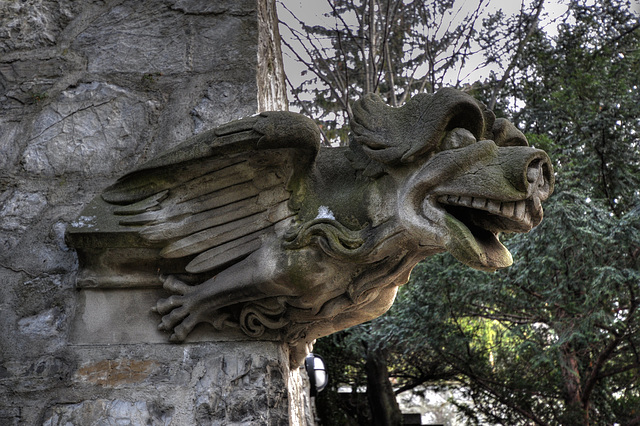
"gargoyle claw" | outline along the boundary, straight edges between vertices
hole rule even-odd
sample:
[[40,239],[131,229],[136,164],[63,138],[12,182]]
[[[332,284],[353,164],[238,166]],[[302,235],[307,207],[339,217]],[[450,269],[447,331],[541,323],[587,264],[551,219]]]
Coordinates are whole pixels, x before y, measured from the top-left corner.
[[170,338],[170,342],[181,342],[185,340],[187,336],[193,329],[197,325],[198,321],[195,316],[191,315],[185,317],[179,325],[175,326],[174,331]]
[[158,330],[168,332],[172,332],[170,339],[171,342],[182,342],[198,323],[203,321],[203,316],[205,317],[203,309],[204,305],[200,299],[198,291],[199,286],[192,286],[185,283],[171,275],[159,277],[163,284],[163,288],[175,294],[165,299],[159,299],[152,311],[163,316],[158,326]]
[[183,282],[179,280],[172,275],[166,276],[162,274],[159,278],[163,283],[163,288],[169,291],[183,295],[187,293],[191,287]]
[[172,311],[172,310],[182,306],[184,296],[179,296],[175,295],[165,299],[161,299],[157,301],[156,308],[156,312],[162,315],[165,315]]
[[178,307],[170,311],[171,312],[163,316],[162,320],[162,324],[164,327],[164,329],[168,331],[172,329],[182,322],[189,314],[188,310],[184,307]]

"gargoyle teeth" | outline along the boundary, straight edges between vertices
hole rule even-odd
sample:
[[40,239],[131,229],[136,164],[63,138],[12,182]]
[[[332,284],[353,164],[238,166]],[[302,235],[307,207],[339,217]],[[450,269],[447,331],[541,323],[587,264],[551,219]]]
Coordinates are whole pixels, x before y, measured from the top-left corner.
[[437,198],[439,203],[450,205],[469,207],[474,209],[486,211],[492,214],[500,216],[517,222],[521,222],[525,224],[531,224],[532,218],[524,200],[513,202],[506,202],[478,197],[444,195]]
[[515,205],[515,203],[511,202],[506,202],[501,204],[501,208],[500,210],[502,215],[506,217],[513,217],[514,213]]
[[488,200],[486,208],[486,210],[493,214],[499,214],[501,210],[501,207],[502,203],[498,201],[494,200]]

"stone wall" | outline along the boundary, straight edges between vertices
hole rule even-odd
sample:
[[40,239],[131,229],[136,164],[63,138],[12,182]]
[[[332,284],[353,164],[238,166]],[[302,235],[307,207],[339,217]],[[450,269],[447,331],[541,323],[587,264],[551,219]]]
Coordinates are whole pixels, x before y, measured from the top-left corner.
[[[117,424],[287,424],[292,411],[291,423],[307,421],[301,412],[300,378],[286,363],[287,355],[277,343],[249,342],[119,345],[77,345],[69,340],[79,298],[74,285],[78,267],[77,254],[65,245],[64,231],[88,202],[124,172],[193,135],[233,119],[256,113],[258,109],[286,109],[273,0],[156,0],[152,1],[124,0],[17,0],[0,2],[0,328],[0,424],[87,424],[91,421]],[[299,391],[287,392],[289,382]]]

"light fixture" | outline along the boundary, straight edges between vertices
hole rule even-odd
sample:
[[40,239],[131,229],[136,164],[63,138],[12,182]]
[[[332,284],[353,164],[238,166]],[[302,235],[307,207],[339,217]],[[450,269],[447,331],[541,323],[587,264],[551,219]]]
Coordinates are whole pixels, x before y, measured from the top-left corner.
[[310,353],[305,359],[305,369],[310,381],[311,396],[314,397],[325,388],[328,382],[328,374],[327,374],[324,361],[321,356]]

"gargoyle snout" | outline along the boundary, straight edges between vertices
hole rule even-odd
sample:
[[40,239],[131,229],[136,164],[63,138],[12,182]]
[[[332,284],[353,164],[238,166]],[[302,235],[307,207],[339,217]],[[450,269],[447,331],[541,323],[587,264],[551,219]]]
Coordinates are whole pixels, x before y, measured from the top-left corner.
[[527,192],[528,198],[534,196],[541,201],[545,200],[549,197],[553,190],[554,179],[553,174],[553,168],[548,157],[545,153],[541,153],[530,160],[530,161],[526,167]]

